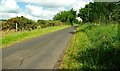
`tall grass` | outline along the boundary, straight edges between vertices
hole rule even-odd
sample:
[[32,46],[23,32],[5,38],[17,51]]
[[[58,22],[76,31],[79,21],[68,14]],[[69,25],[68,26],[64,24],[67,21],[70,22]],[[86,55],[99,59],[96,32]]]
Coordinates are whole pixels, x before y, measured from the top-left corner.
[[82,71],[90,69],[100,69],[98,70],[105,69],[103,70],[112,69],[119,69],[120,67],[120,48],[118,36],[118,24],[110,24],[104,25],[87,23],[88,24],[80,25],[78,28],[75,35],[72,43],[68,49],[65,55],[61,64],[60,68],[69,69],[81,69]]
[[12,33],[14,32],[4,35],[3,34],[1,41],[2,39],[2,47],[5,47],[20,41],[31,38],[35,37],[49,33],[49,32],[53,32],[67,27],[69,26],[53,26],[55,27],[50,27],[42,29],[38,29],[30,31],[26,31],[16,32]]

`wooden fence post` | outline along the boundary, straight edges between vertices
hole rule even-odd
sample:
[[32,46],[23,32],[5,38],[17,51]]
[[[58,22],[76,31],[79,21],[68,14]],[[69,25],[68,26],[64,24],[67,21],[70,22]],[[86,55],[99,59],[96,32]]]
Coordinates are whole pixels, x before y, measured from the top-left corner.
[[16,22],[16,33],[18,28],[17,24]]

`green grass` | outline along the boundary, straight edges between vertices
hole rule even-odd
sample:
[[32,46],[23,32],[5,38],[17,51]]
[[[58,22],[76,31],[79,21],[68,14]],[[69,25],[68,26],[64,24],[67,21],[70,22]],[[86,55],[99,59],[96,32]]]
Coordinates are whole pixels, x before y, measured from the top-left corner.
[[72,42],[71,43],[71,44],[67,50],[62,62],[61,63],[60,68],[63,69],[81,69],[81,71],[84,71],[90,69],[119,69],[120,67],[120,45],[117,44],[119,44],[118,31],[118,24],[114,24],[100,25],[99,24],[97,25],[86,23],[88,24],[80,25],[77,29],[76,34],[75,34]]
[[67,27],[69,26],[53,26],[55,27],[50,27],[42,29],[37,29],[32,31],[28,31],[16,32],[4,35],[3,34],[1,41],[2,39],[2,46],[3,48],[7,46],[11,45],[17,42],[28,39],[42,35],[52,32],[62,29]]

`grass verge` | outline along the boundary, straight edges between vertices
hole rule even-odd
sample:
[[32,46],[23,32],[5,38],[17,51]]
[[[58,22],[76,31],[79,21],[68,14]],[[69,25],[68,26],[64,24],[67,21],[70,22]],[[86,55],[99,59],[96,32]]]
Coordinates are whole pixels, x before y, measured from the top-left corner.
[[119,69],[120,67],[120,50],[118,31],[118,24],[113,24],[101,25],[97,24],[99,25],[92,24],[86,23],[88,24],[81,25],[78,27],[73,39],[72,43],[66,52],[66,53],[60,66],[61,69],[81,69],[79,70],[84,71],[94,69],[98,69],[100,70],[105,69],[103,70],[110,69]]
[[70,26],[53,26],[55,27],[50,27],[42,29],[37,29],[32,31],[28,31],[16,32],[4,35],[3,34],[1,41],[2,39],[2,48],[6,47],[7,46],[11,45],[15,43],[23,40],[28,39],[42,35],[52,32],[62,29],[69,27]]

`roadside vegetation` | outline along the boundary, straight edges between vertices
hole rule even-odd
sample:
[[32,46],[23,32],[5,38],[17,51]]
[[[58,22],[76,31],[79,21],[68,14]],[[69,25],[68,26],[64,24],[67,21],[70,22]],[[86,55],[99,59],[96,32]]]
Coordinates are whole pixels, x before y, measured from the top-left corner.
[[[53,20],[39,20],[35,22],[35,21],[28,19],[22,16],[9,19],[6,21],[2,23],[2,30],[3,32],[7,32],[7,34],[2,36],[2,45],[5,46],[12,44],[15,42],[40,35],[46,34],[46,33],[54,31],[67,27],[67,26],[64,25],[70,25],[72,26],[76,24],[78,25],[78,27],[74,35],[74,37],[69,47],[66,52],[60,65],[60,69],[79,69],[82,71],[90,70],[92,69],[96,70],[98,69],[100,70],[105,69],[103,70],[110,69],[119,69],[120,67],[120,37],[120,28],[119,30],[120,24],[120,2],[93,2],[95,3],[90,3],[85,6],[85,7],[80,9],[78,13],[73,9],[71,9],[67,11],[62,11],[56,14],[53,18]],[[77,17],[81,18],[83,21],[81,22],[76,19]],[[9,34],[10,31],[14,31],[14,33],[11,33]],[[17,23],[17,28],[16,26]]]
[[79,22],[74,18],[76,18],[77,14],[76,16],[76,11],[73,9],[72,9],[68,11],[64,11],[57,14],[53,17],[53,20],[40,20],[34,21],[23,16],[19,17],[18,16],[16,17],[11,18],[7,20],[2,20],[2,22],[0,24],[2,26],[1,28],[2,38],[0,38],[2,41],[2,47],[5,47],[12,44],[17,42],[18,41],[25,40],[27,37],[27,39],[30,38],[41,35],[54,31],[68,27],[71,25],[72,27],[75,23]]
[[76,31],[73,39],[69,47],[66,52],[60,65],[60,69],[70,69],[74,70],[76,69],[80,69],[80,71],[96,70],[100,70],[101,71],[110,69],[111,71],[116,70],[120,68],[120,37],[120,32],[119,34],[120,28],[119,30],[120,24],[120,19],[119,21],[120,13],[120,2],[93,2],[95,3],[90,3],[85,6],[84,8],[80,9],[78,14],[76,15],[81,18],[82,18],[83,22],[84,23],[79,24],[79,25]]
[[18,31],[23,31],[27,30],[30,31],[35,29],[42,28],[42,29],[48,27],[55,26],[59,26],[64,25],[66,24],[60,21],[44,20],[40,20],[34,21],[23,16],[19,17],[17,17],[11,18],[1,23],[2,25],[2,31],[9,31],[13,30]]
[[1,26],[1,31],[0,33],[2,34],[2,38],[0,38],[1,42],[2,40],[2,45],[0,46],[4,47],[8,46],[14,43],[27,39],[39,36],[45,34],[49,33],[50,32],[56,31],[64,28],[69,27],[69,26],[64,23],[60,21],[46,20],[40,20],[34,21],[27,18],[23,16],[19,17],[17,17],[11,18],[0,23],[0,24],[2,27]]
[[120,45],[117,43],[119,42],[118,35],[118,24],[111,24],[103,25],[97,24],[85,23],[84,25],[80,25],[77,29],[74,36],[73,40],[68,49],[66,52],[66,53],[61,64],[60,68],[65,69],[80,69],[84,71],[84,70],[93,69],[119,69],[120,65],[119,67],[120,61],[119,62],[120,58]]
[[14,43],[19,42],[23,40],[28,39],[39,36],[52,32],[62,29],[69,27],[70,26],[65,25],[67,26],[64,25],[63,26],[59,26],[49,27],[42,29],[37,29],[30,31],[25,31],[13,32],[5,34],[2,35],[2,47],[5,48],[3,47],[8,46]]

